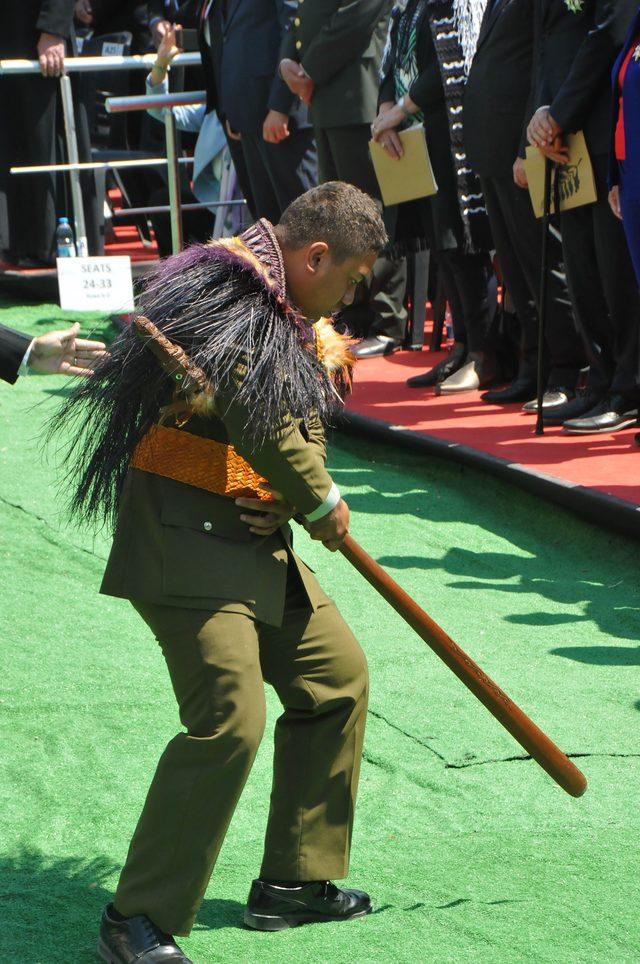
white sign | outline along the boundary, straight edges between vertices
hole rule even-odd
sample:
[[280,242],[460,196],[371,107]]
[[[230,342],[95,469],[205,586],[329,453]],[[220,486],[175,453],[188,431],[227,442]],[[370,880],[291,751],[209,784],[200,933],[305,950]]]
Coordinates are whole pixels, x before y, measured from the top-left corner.
[[123,313],[133,311],[134,307],[131,261],[128,256],[110,256],[112,257],[57,258],[57,269],[61,308],[66,310],[89,311],[99,311]]
[[110,42],[104,42],[102,45],[102,56],[121,56],[124,51],[124,45],[122,44]]

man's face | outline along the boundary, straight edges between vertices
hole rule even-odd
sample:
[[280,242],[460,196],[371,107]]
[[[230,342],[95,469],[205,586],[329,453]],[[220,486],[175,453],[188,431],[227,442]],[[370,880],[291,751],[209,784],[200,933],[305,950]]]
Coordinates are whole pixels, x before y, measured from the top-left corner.
[[350,257],[339,263],[335,263],[326,244],[319,242],[312,245],[304,252],[297,252],[296,264],[291,266],[292,270],[287,272],[288,287],[292,299],[305,316],[313,320],[329,315],[352,303],[357,284],[369,274],[377,257],[375,252]]

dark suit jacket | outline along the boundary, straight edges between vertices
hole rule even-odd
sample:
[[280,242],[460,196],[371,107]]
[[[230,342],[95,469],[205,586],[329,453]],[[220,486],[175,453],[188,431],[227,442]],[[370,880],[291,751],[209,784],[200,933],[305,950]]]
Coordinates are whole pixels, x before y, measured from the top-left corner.
[[526,116],[530,90],[533,49],[533,12],[534,0],[497,0],[496,4],[485,12],[473,61],[464,94],[465,148],[469,163],[476,173],[485,177],[511,177],[513,164],[519,151],[523,130],[530,118]]
[[[624,99],[625,161],[625,192],[631,197],[640,198],[640,88],[630,88],[627,83]],[[612,105],[610,125],[610,159],[609,182],[610,186],[618,184],[620,179],[618,165],[615,155],[615,133],[618,117],[619,99],[618,76],[623,62],[632,44],[637,43],[636,39],[640,34],[640,9],[631,25],[627,37],[613,66],[611,75],[612,89]]]
[[564,132],[584,131],[591,155],[607,155],[609,147],[610,106],[611,94],[609,79],[612,65],[637,8],[637,0],[585,0],[581,12],[570,12],[564,0],[535,0],[535,26],[532,110],[548,104],[551,113]]
[[19,368],[26,351],[32,341],[31,337],[4,326],[0,325],[0,378],[12,384],[17,380]]
[[72,27],[74,0],[7,0],[2,4],[3,22],[3,35],[0,39],[0,54],[4,57],[26,57],[35,59],[37,41],[40,33],[44,32],[59,36],[68,40],[72,33]]
[[304,0],[283,43],[281,57],[299,61],[316,84],[310,110],[314,125],[322,128],[371,123],[377,114],[378,78],[392,4],[391,0]]
[[147,6],[148,18],[149,22],[155,19],[166,19],[180,24],[184,27],[192,28],[197,26],[198,20],[198,12],[200,8],[200,0],[182,0],[179,2],[177,12],[173,15],[168,12],[168,5],[166,0],[148,0]]
[[209,16],[211,47],[207,44],[202,27],[199,32],[201,52],[207,92],[207,111],[215,109],[219,117],[227,119],[233,129],[239,132],[254,133],[260,131],[268,110],[273,109],[289,115],[293,121],[293,127],[309,126],[307,109],[285,84],[278,72],[281,44],[291,18],[296,12],[298,0],[226,0],[227,15],[223,15],[223,3],[214,0]]

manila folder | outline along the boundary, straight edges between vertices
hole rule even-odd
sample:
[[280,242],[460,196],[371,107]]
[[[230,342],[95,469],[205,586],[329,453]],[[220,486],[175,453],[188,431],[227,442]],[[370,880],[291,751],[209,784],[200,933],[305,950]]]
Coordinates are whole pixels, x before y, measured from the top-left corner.
[[370,141],[370,153],[384,204],[388,206],[429,196],[438,192],[427,147],[423,125],[416,125],[398,134],[403,146],[403,156],[398,159],[391,158],[379,142]]

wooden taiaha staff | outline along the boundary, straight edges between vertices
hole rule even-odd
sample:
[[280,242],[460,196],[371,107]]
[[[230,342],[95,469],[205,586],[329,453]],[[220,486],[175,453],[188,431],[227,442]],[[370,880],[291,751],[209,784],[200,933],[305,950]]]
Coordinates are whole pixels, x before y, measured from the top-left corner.
[[559,786],[575,798],[581,796],[587,788],[587,781],[584,775],[559,748],[399,585],[351,536],[347,535],[340,547],[342,554],[430,647]]
[[[576,797],[582,796],[587,786],[586,778],[568,758],[506,694],[428,615],[351,536],[347,535],[340,547],[342,554],[432,649],[524,748],[566,792]],[[168,340],[151,321],[143,316],[138,316],[133,320],[137,334],[149,347],[174,383],[179,394],[205,390],[209,384],[204,371],[192,363],[183,350]]]

